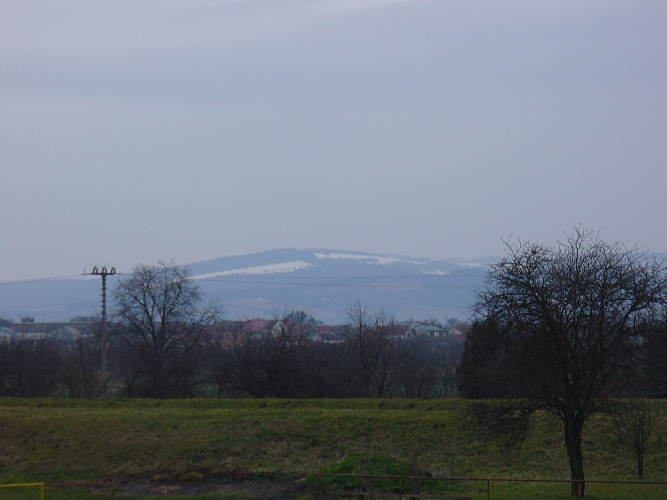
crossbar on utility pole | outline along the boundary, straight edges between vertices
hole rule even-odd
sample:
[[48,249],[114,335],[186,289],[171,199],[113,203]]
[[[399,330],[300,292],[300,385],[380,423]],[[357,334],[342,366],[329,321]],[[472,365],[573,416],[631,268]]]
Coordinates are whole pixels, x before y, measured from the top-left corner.
[[109,276],[117,274],[114,266],[108,269],[105,265],[101,269],[94,265],[92,272],[88,273],[84,271],[83,275],[94,275],[101,276],[102,280],[102,307],[101,330],[101,338],[103,345],[103,372],[106,376],[107,370],[108,346],[107,329],[106,296],[106,292],[107,288],[106,281],[107,276]]

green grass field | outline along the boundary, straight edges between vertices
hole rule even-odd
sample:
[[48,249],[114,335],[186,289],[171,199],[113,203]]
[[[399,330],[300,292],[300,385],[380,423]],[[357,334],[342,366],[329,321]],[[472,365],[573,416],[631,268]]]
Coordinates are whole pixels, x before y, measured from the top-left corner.
[[[175,400],[164,401],[146,400],[0,399],[0,482],[47,482],[47,499],[85,500],[85,491],[67,491],[66,482],[131,477],[167,482],[212,480],[216,478],[302,481],[310,474],[334,469],[337,465],[354,458],[362,466],[375,456],[384,457],[436,476],[567,479],[569,472],[558,424],[546,415],[540,417],[521,451],[507,453],[481,442],[460,416],[467,402],[460,400]],[[619,448],[603,419],[593,419],[586,430],[584,448],[587,479],[635,480],[634,460]],[[568,485],[533,485],[510,483],[493,485],[493,498],[548,498],[567,497]],[[645,487],[638,489],[589,485],[588,492],[596,498],[667,498],[667,488]],[[646,480],[667,480],[667,450],[663,447],[646,457]],[[471,491],[485,499],[486,486],[480,483],[452,489]],[[0,500],[23,500],[7,496],[0,489]]]

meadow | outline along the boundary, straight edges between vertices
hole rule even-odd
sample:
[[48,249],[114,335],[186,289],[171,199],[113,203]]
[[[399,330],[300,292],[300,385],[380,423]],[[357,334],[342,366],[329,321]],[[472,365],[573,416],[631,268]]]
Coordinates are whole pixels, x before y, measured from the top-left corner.
[[[92,495],[85,485],[125,478],[160,484],[255,481],[292,483],[300,486],[299,495],[308,495],[309,475],[320,472],[360,472],[415,471],[439,477],[482,477],[540,479],[568,479],[569,471],[558,423],[546,414],[539,416],[526,443],[518,450],[508,452],[482,440],[462,416],[468,401],[454,399],[436,400],[373,399],[359,400],[194,399],[186,400],[99,399],[0,399],[0,482],[46,482],[48,499],[84,500]],[[584,449],[587,479],[634,480],[637,475],[632,457],[619,447],[605,419],[594,417],[585,430]],[[494,484],[492,498],[567,498],[568,485]],[[667,498],[667,487],[607,487],[590,485],[588,491],[593,498]],[[667,452],[664,446],[648,455],[646,462],[646,481],[667,481]],[[485,499],[485,485],[478,483],[451,487]],[[9,493],[0,491],[0,498],[10,498]]]

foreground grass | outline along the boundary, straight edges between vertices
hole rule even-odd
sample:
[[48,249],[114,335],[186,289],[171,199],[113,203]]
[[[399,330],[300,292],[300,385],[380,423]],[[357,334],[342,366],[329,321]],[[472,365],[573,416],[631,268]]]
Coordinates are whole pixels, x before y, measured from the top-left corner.
[[[480,441],[461,419],[461,412],[467,403],[460,400],[181,400],[167,401],[145,400],[0,399],[0,481],[44,481],[55,485],[66,480],[129,477],[154,478],[161,481],[176,481],[191,478],[267,478],[297,481],[312,473],[332,467],[346,457],[367,457],[381,455],[396,458],[437,476],[568,479],[569,472],[558,425],[545,414],[539,418],[529,440],[519,452],[505,453]],[[603,420],[593,419],[586,430],[584,448],[587,477],[593,479],[634,480],[635,471],[631,457],[620,451]],[[510,483],[494,486],[494,498],[531,498],[525,495],[559,497],[567,494],[567,486],[535,486]],[[667,450],[663,447],[647,457],[646,480],[667,480]],[[635,490],[615,487],[616,497],[604,487],[591,485],[588,491],[598,498],[642,498]],[[645,498],[666,498],[667,489],[651,493]],[[469,486],[482,496],[486,486],[479,484]],[[67,494],[53,491],[49,498],[56,497]]]

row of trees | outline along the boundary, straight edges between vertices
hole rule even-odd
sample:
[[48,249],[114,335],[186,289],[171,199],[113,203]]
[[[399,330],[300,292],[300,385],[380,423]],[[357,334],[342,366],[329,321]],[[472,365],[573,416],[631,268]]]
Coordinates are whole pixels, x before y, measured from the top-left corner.
[[174,265],[161,263],[156,266],[138,266],[130,277],[120,282],[114,293],[116,308],[108,329],[97,328],[92,335],[78,338],[75,342],[55,339],[17,340],[0,344],[0,393],[9,396],[41,396],[66,393],[73,397],[95,397],[109,392],[133,397],[191,397],[197,395],[214,395],[236,397],[436,397],[453,393],[453,368],[449,364],[463,349],[425,339],[406,340],[395,321],[382,311],[370,311],[360,303],[350,307],[342,341],[333,344],[308,340],[303,324],[312,320],[305,311],[286,310],[275,318],[277,326],[271,332],[233,331],[222,327],[220,307],[213,303],[205,304],[195,283],[189,278],[186,270]]
[[113,334],[117,373],[128,396],[185,397],[194,395],[198,388],[214,386],[218,395],[261,397],[377,397],[403,396],[432,397],[449,390],[452,384],[452,371],[438,346],[428,342],[406,342],[398,336],[396,322],[382,312],[371,312],[359,303],[350,308],[345,340],[339,345],[308,341],[301,326],[310,318],[304,311],[287,310],[276,317],[278,327],[270,333],[236,332],[220,333],[217,327],[222,310],[214,304],[203,304],[198,288],[188,277],[187,271],[174,265],[161,263],[157,266],[138,266],[131,277],[118,284],[114,297],[117,306]]
[[203,334],[198,343],[167,350],[158,360],[153,347],[130,345],[127,339],[114,335],[107,350],[99,334],[80,338],[73,342],[56,339],[16,340],[0,343],[0,396],[39,397],[59,395],[88,398],[111,394],[133,397],[175,398],[196,396],[321,398],[352,397],[438,397],[453,393],[453,368],[448,365],[446,347],[426,339],[408,341],[383,337],[372,327],[341,343],[326,343],[310,341],[291,331],[292,325],[287,324],[278,334],[255,336],[225,333],[221,338],[213,329]]
[[301,323],[284,319],[278,322],[278,328],[273,335],[247,338],[229,348],[219,344],[209,349],[214,361],[211,371],[220,395],[262,397],[296,397],[319,398],[356,397],[383,398],[388,397],[436,397],[451,394],[453,390],[453,368],[447,364],[446,346],[428,339],[405,340],[396,334],[397,326],[383,311],[371,312],[359,303],[349,309],[345,340],[340,343],[311,342],[302,338],[299,328]]

